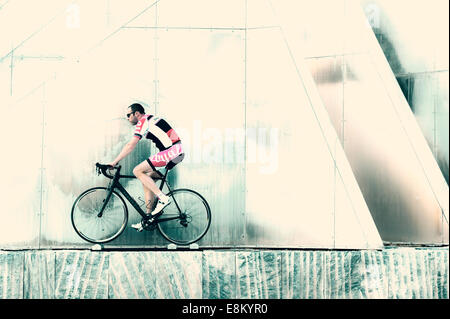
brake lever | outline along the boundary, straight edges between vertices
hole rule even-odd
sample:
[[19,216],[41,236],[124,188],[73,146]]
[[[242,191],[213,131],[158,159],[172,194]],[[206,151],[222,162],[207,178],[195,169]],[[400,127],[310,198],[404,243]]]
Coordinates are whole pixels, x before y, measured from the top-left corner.
[[97,175],[99,175],[104,174],[103,169],[103,167],[99,167],[102,165],[98,163],[96,163],[96,169]]

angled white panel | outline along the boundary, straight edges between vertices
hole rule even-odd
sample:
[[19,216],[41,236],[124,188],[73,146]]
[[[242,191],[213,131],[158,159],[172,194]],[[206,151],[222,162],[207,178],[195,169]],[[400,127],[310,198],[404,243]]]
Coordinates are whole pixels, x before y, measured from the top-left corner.
[[[247,135],[247,203],[246,234],[250,245],[255,243],[259,246],[272,245],[276,246],[378,248],[382,246],[381,240],[340,144],[337,136],[316,90],[314,82],[303,62],[294,60],[290,54],[290,47],[283,34],[278,28],[268,30],[253,30],[248,32],[247,55],[247,128],[256,127],[256,136]],[[265,129],[274,133],[275,142],[268,143],[269,135],[262,136],[258,129]],[[347,234],[346,238],[335,238],[342,233]],[[263,157],[271,152],[275,154],[270,158]],[[345,224],[354,226],[343,230]],[[336,233],[336,225],[340,229]]]
[[[405,0],[393,1],[387,1],[383,0],[371,1],[362,0],[361,2],[368,20],[387,59],[418,122],[447,182],[449,181],[449,141],[448,91],[449,31],[448,27],[449,15],[449,2],[445,0],[425,1],[417,1],[409,2]],[[408,5],[408,15],[404,12],[405,5]],[[425,23],[416,23],[421,20]]]
[[[398,122],[403,129],[407,137],[404,143],[410,146],[416,158],[412,157],[421,168],[422,177],[425,181],[422,185],[432,193],[432,197],[429,202],[432,208],[428,211],[429,219],[439,219],[443,221],[442,236],[442,243],[448,243],[448,231],[445,235],[445,228],[448,229],[449,221],[449,188],[430,149],[406,100],[400,89],[384,56],[380,47],[376,41],[374,34],[368,29],[366,29],[367,36],[370,41],[368,42],[373,64],[377,71],[380,80],[384,85],[386,93],[391,100],[391,106],[395,111],[397,116]],[[362,23],[365,19],[363,12],[359,5],[355,3],[351,7],[354,11],[355,23]],[[423,211],[416,214],[424,214]]]
[[[345,48],[340,70],[331,68],[328,56],[336,56],[336,51],[332,49],[315,53],[308,62],[310,69],[314,71],[317,85],[322,98],[333,119],[333,123],[340,132],[340,138],[358,183],[384,241],[426,243],[448,243],[448,187],[425,139],[379,46],[358,1],[338,1],[345,10],[332,12],[326,10],[323,15],[315,15],[318,25],[328,25],[329,15],[341,15],[344,33]],[[294,12],[308,9],[305,3],[294,3],[287,1],[272,1],[280,20],[292,53],[299,66],[304,61],[305,51],[302,40],[306,37],[302,21],[295,18]],[[313,31],[310,36],[318,38],[325,42],[334,41],[332,32],[328,38],[325,32],[317,35]],[[341,83],[343,90],[334,90],[331,86],[335,83]],[[324,75],[321,68],[329,71],[327,81],[321,81]],[[325,1],[326,7],[336,5],[334,1]]]

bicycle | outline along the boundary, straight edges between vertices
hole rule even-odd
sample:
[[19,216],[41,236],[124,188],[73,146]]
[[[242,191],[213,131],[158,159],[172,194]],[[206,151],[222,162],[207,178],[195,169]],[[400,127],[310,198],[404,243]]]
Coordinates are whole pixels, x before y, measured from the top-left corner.
[[[158,218],[153,218],[145,213],[138,204],[119,182],[120,178],[137,178],[133,175],[120,175],[121,166],[114,167],[96,163],[96,170],[98,175],[102,174],[112,180],[108,187],[94,187],[87,190],[78,196],[73,205],[71,213],[72,224],[77,234],[86,241],[98,244],[110,242],[122,234],[128,224],[128,208],[122,196],[115,190],[117,189],[142,217],[142,223],[144,230],[153,230],[157,228],[163,237],[173,243],[181,245],[188,245],[198,241],[207,233],[211,223],[211,213],[209,205],[202,195],[192,190],[184,188],[172,190],[166,180],[169,171],[176,165],[172,162],[168,163],[164,176],[160,171],[155,171],[157,176],[151,176],[155,180],[161,180],[160,191],[166,184],[169,190],[168,196],[172,198],[172,203],[165,207],[162,214]],[[106,170],[116,170],[115,175],[110,175]],[[155,199],[154,207],[157,201]]]

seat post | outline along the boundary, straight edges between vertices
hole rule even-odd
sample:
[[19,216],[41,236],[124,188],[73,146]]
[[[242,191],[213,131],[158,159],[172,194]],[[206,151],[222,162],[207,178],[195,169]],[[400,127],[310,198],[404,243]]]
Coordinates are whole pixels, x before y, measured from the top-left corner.
[[160,189],[161,190],[163,189],[164,185],[164,184],[166,181],[167,176],[170,169],[166,167],[166,170],[161,182]]

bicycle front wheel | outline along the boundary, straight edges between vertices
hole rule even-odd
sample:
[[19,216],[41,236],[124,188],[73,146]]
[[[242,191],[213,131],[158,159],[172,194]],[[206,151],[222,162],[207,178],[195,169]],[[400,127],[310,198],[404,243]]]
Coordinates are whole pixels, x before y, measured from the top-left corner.
[[99,214],[110,191],[106,188],[102,187],[96,187],[87,190],[80,195],[75,201],[71,213],[72,224],[77,234],[85,240],[94,243],[105,243],[111,241],[119,236],[126,227],[128,219],[128,211],[125,203],[120,195],[113,191],[109,200],[102,214]]
[[177,189],[168,194],[171,198],[171,204],[165,208],[163,213],[158,220],[158,228],[163,237],[176,244],[183,245],[188,245],[201,239],[209,229],[211,221],[211,214],[209,205],[203,197],[197,192],[187,189]]

